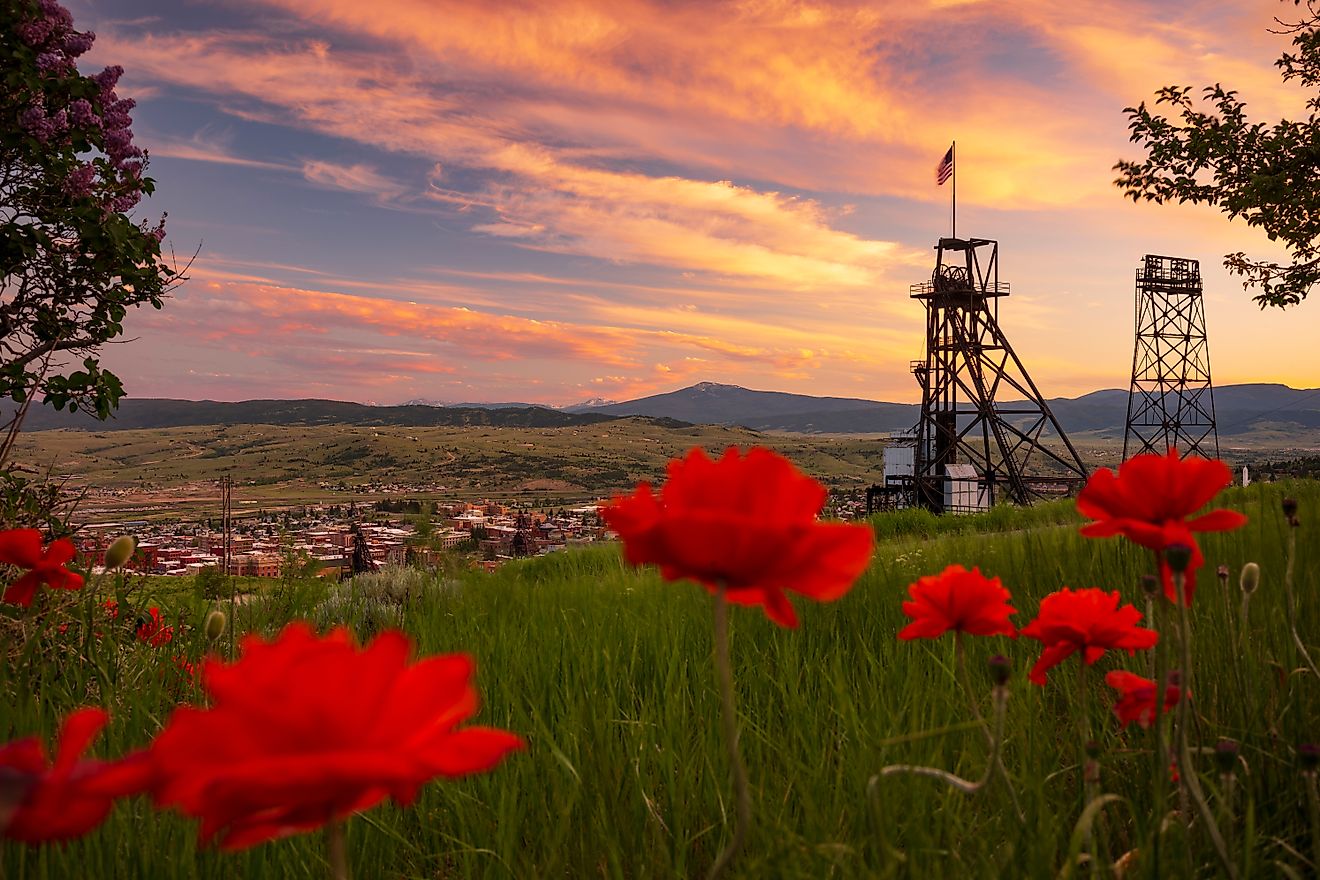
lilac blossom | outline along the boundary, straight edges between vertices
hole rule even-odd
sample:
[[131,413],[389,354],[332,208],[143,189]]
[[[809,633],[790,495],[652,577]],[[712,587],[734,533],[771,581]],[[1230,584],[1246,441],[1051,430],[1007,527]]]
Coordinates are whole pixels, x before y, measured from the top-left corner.
[[63,39],[63,51],[71,58],[75,58],[87,52],[92,46],[96,38],[94,32],[89,31],[84,33],[71,32]]
[[66,177],[64,184],[65,191],[70,195],[76,197],[83,197],[89,195],[96,178],[96,168],[89,163],[80,163],[77,168]]
[[26,22],[18,26],[16,30],[20,38],[29,46],[35,48],[43,46],[50,37],[54,29],[51,23],[44,19]]
[[84,99],[76,99],[70,103],[67,109],[69,121],[75,127],[89,127],[100,128],[101,119],[94,113],[91,103]]
[[58,52],[48,51],[39,54],[36,59],[36,64],[39,70],[44,71],[59,71],[65,69],[68,65],[68,60],[65,56]]
[[91,77],[98,87],[103,95],[109,94],[117,84],[124,71],[123,66],[116,65],[107,67],[99,73]]

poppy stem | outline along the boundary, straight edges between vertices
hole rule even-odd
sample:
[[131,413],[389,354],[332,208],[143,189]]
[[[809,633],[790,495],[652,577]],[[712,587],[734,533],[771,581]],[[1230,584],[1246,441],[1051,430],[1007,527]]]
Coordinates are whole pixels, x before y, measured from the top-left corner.
[[[1146,598],[1146,613],[1147,629],[1158,632],[1156,617],[1156,605],[1153,594],[1148,594]],[[1158,686],[1156,654],[1159,652],[1155,649],[1152,649],[1148,656],[1148,674],[1151,679],[1156,681]]]
[[993,731],[981,712],[971,686],[962,631],[955,631],[955,661],[959,680],[970,705],[973,715],[987,738],[989,754],[985,777],[977,786],[977,790],[988,781],[994,771],[998,770],[1008,791],[1016,813],[1020,821],[1025,821],[1025,815],[1022,810],[1011,779],[1003,762],[1002,751],[1003,730],[1008,692],[1006,686],[996,685],[992,692],[995,718]]
[[[1191,665],[1191,627],[1185,593],[1185,576],[1182,571],[1173,574],[1179,612],[1182,659],[1181,695],[1177,705],[1180,779],[1199,813],[1227,875],[1234,880],[1240,875],[1230,855],[1213,813],[1210,808],[1201,787],[1199,777],[1193,762],[1190,741],[1190,706],[1192,670]],[[1157,693],[1156,698],[1157,705],[1163,701],[1163,693]]]
[[990,750],[985,770],[980,779],[973,781],[965,779],[943,769],[925,766],[896,764],[884,767],[868,781],[867,793],[868,799],[875,803],[879,780],[884,777],[901,774],[919,775],[937,779],[966,794],[973,794],[985,788],[998,768],[1011,794],[1019,821],[1026,822],[1003,764],[1001,752],[1009,688],[1003,684],[997,684],[992,688],[994,725],[992,730],[981,721],[989,736]]
[[[1092,745],[1087,679],[1087,665],[1083,655],[1079,654],[1078,691],[1079,742],[1078,765],[1081,784],[1080,788],[1083,811],[1097,795],[1098,763],[1091,757]],[[1100,876],[1101,860],[1097,848],[1092,827],[1088,825],[1085,836],[1085,847],[1090,856],[1091,873],[1094,878]]]
[[714,617],[715,662],[720,688],[723,732],[730,759],[736,799],[735,825],[733,835],[712,866],[706,880],[716,880],[731,863],[743,845],[750,825],[752,804],[750,788],[746,770],[741,757],[738,742],[738,731],[732,669],[730,657],[727,588],[722,585],[717,590]]
[[966,659],[966,652],[961,631],[955,631],[954,635],[955,653],[955,661],[957,669],[957,675],[962,689],[970,705],[974,717],[986,730],[987,738],[991,735],[979,707],[978,702],[972,689]]
[[344,828],[344,822],[339,819],[332,819],[325,825],[325,831],[331,874],[331,880],[349,880],[349,873]]
[[[1154,827],[1151,833],[1151,876],[1157,878],[1161,876],[1161,845],[1166,814],[1168,777],[1170,762],[1170,757],[1165,745],[1163,720],[1169,677],[1167,649],[1162,650],[1166,642],[1162,638],[1151,650],[1153,657],[1152,677],[1156,683],[1156,695],[1153,708],[1154,752],[1154,766],[1152,776],[1154,788]],[[1162,563],[1160,552],[1156,550],[1156,571],[1160,570]],[[1151,628],[1154,629],[1154,613],[1150,615]]]
[[1250,642],[1249,615],[1249,607],[1251,594],[1243,591],[1241,607],[1241,629],[1240,633],[1241,639],[1242,649],[1244,653],[1249,650]]
[[1296,529],[1295,520],[1289,523],[1287,546],[1288,550],[1284,581],[1288,612],[1289,625],[1292,638],[1299,653],[1315,677],[1320,678],[1320,671],[1305,645],[1298,632],[1296,624],[1297,614],[1294,590],[1294,571],[1296,552]]
[[1307,793],[1308,811],[1311,827],[1312,861],[1313,867],[1320,864],[1320,791],[1317,786],[1317,773],[1313,770],[1303,773]]

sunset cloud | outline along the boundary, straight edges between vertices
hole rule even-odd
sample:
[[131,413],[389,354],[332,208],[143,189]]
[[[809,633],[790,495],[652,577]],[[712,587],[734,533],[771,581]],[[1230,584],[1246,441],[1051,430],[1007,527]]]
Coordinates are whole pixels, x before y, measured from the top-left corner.
[[[578,151],[542,144],[492,118],[461,107],[459,96],[431,87],[409,73],[353,53],[333,53],[314,41],[293,48],[249,36],[209,35],[198,37],[124,42],[114,46],[152,74],[192,88],[223,95],[242,95],[259,103],[241,112],[261,116],[271,105],[296,114],[300,122],[339,136],[494,175],[458,201],[488,210],[489,217],[470,228],[541,249],[755,279],[770,286],[799,289],[876,284],[885,269],[911,261],[911,253],[892,242],[868,240],[832,225],[840,211],[827,209],[819,202],[727,182],[644,174],[581,164],[570,159]],[[307,180],[388,200],[404,194],[404,186],[366,166],[306,160],[302,171]],[[443,202],[455,201],[451,192],[437,188]]]
[[302,165],[301,171],[305,179],[314,184],[330,188],[369,195],[383,202],[387,202],[408,192],[406,185],[388,178],[365,164],[344,165],[322,160],[305,160]]
[[[1281,85],[1271,63],[1285,42],[1267,33],[1270,11],[1210,1],[1098,0],[1080,6],[1001,0],[663,2],[659,0],[475,3],[458,0],[250,0],[210,16],[186,4],[159,18],[112,14],[129,0],[107,0],[75,14],[98,32],[94,61],[125,65],[124,93],[145,98],[136,114],[163,178],[158,199],[171,199],[171,246],[203,245],[194,280],[166,310],[141,322],[143,340],[164,332],[215,362],[232,349],[266,370],[203,368],[209,387],[256,388],[277,370],[300,388],[359,388],[354,394],[420,396],[441,387],[470,398],[482,387],[531,387],[542,401],[649,393],[704,378],[859,396],[913,397],[907,362],[920,354],[924,316],[906,288],[929,274],[934,240],[948,232],[950,187],[935,187],[932,167],[951,141],[958,141],[958,231],[1003,239],[1002,267],[1015,286],[1002,314],[1047,394],[1125,384],[1130,361],[1131,269],[1142,252],[1183,253],[1203,259],[1213,320],[1297,338],[1306,328],[1258,315],[1216,264],[1221,253],[1268,244],[1206,209],[1126,205],[1112,185],[1114,160],[1133,155],[1122,111],[1168,83],[1227,82],[1265,119],[1300,107],[1301,90]],[[1216,370],[1254,370],[1248,344],[1216,350]]]

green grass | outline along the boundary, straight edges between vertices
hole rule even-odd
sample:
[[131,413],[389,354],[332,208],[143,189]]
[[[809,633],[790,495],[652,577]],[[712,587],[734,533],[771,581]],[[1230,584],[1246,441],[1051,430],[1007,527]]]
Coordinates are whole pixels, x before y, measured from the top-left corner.
[[[1119,540],[1083,540],[1067,504],[931,523],[909,513],[876,520],[882,535],[871,567],[848,596],[832,604],[799,603],[801,629],[781,630],[756,610],[734,609],[732,639],[743,747],[755,795],[753,832],[733,874],[744,877],[1054,877],[1062,870],[1082,804],[1076,777],[1078,700],[1085,699],[1102,752],[1101,788],[1124,799],[1105,811],[1102,833],[1114,857],[1151,839],[1150,732],[1116,727],[1102,673],[1120,667],[1145,673],[1145,658],[1110,654],[1097,663],[1085,696],[1078,694],[1076,660],[1057,667],[1044,689],[1024,681],[1040,646],[1031,640],[971,639],[972,676],[989,692],[983,664],[991,653],[1014,659],[1005,761],[1027,816],[1020,824],[1001,785],[969,797],[917,776],[886,777],[869,805],[867,781],[888,763],[926,764],[975,778],[984,766],[985,742],[953,680],[953,640],[907,643],[896,640],[907,583],[955,561],[1001,577],[1014,594],[1019,627],[1033,617],[1040,597],[1063,585],[1112,587],[1143,608],[1138,581],[1150,562],[1145,552]],[[476,656],[483,707],[476,721],[521,733],[529,747],[489,774],[428,785],[413,808],[379,807],[349,822],[349,849],[356,877],[502,878],[699,876],[727,837],[733,808],[711,657],[711,599],[702,589],[627,568],[615,548],[603,547],[512,564],[493,574],[469,573],[408,594],[402,620],[423,654],[464,650]],[[1302,671],[1288,632],[1282,580],[1286,532],[1277,503],[1285,490],[1302,500],[1297,566],[1298,628],[1314,652],[1320,627],[1320,558],[1313,525],[1320,513],[1320,484],[1306,482],[1228,491],[1221,501],[1252,518],[1239,532],[1202,536],[1206,559],[1194,609],[1196,732],[1207,749],[1223,735],[1243,743],[1232,844],[1247,876],[1279,876],[1282,864],[1307,877],[1312,844],[1294,747],[1320,738],[1320,683]],[[178,699],[197,696],[170,668],[169,658],[117,632],[117,639],[43,635],[9,645],[0,676],[3,737],[52,732],[60,716],[77,705],[105,704],[115,718],[93,752],[110,757],[147,743]],[[105,827],[61,849],[2,845],[0,877],[324,877],[327,871],[321,837],[307,834],[235,854],[196,850],[194,824],[139,800],[119,805]],[[239,629],[272,632],[289,616],[312,615],[333,585],[277,586],[239,610]],[[1163,876],[1216,876],[1216,859],[1204,835],[1173,823],[1163,839]],[[1260,562],[1263,581],[1252,603],[1249,649],[1239,650],[1237,571],[1247,560]],[[361,586],[337,605],[351,626],[372,630],[384,587]],[[199,627],[209,606],[178,593],[170,610]],[[1219,808],[1219,778],[1208,755],[1201,770],[1213,806]],[[1234,571],[1227,603],[1213,573],[1221,562]],[[204,649],[196,632],[179,636],[194,656]]]
[[[24,432],[13,450],[15,461],[40,473],[71,476],[75,483],[106,489],[156,489],[233,477],[238,485],[236,500],[268,505],[327,496],[316,488],[320,482],[360,487],[367,482],[444,485],[451,495],[510,492],[536,497],[560,492],[580,496],[632,488],[636,480],[662,478],[669,460],[698,445],[710,450],[765,445],[791,457],[798,466],[829,485],[869,484],[879,469],[883,440],[877,438],[768,433],[737,427],[710,426],[665,427],[642,419],[625,419],[595,425],[559,428],[231,425],[128,430],[106,433],[66,430]],[[124,498],[94,496],[86,504],[105,506],[129,504]]]

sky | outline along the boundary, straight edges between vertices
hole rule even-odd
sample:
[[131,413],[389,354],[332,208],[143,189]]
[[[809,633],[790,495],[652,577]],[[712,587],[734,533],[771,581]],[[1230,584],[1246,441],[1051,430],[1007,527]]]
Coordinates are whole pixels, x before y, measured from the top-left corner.
[[937,238],[950,233],[950,185],[935,186],[934,165],[957,142],[957,233],[1000,241],[1001,278],[1012,284],[999,321],[1042,392],[1051,398],[1128,385],[1133,351],[1135,269],[1146,252],[1201,260],[1214,381],[1320,386],[1320,301],[1262,312],[1221,265],[1225,252],[1280,257],[1264,235],[1205,207],[1134,205],[1112,183],[1118,158],[1140,158],[1122,111],[1166,85],[1223,83],[1240,91],[1254,120],[1302,115],[1306,93],[1280,81],[1272,63],[1289,43],[1268,29],[1294,6],[1270,0],[1093,0],[1082,4],[999,0],[907,0],[903,2],[646,0],[470,0],[66,0],[78,27],[98,34],[83,68],[122,64],[121,95],[136,98],[135,141],[148,150],[157,192],[134,215],[151,222],[168,212],[166,250],[192,267],[162,311],[136,310],[103,358],[133,396],[223,400],[316,397],[375,403],[624,400],[711,380],[756,389],[898,401],[920,398],[908,364],[923,355],[924,313],[908,287],[930,276]]

